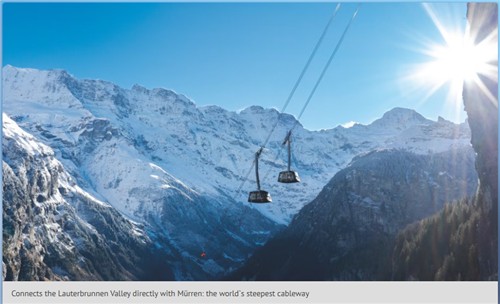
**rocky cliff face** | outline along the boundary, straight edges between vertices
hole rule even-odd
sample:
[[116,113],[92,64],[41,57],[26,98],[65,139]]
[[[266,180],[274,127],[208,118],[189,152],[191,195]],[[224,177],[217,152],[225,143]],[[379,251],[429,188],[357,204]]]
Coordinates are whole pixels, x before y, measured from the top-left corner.
[[470,148],[459,153],[446,152],[429,156],[423,156],[397,150],[374,152],[355,158],[349,166],[336,174],[315,199],[301,210],[285,230],[257,251],[247,264],[234,275],[231,279],[266,280],[376,280],[391,279],[391,256],[395,235],[408,224],[426,217],[441,209],[444,203],[473,194],[475,190],[477,177],[474,170],[474,153]]
[[[471,143],[477,153],[476,166],[480,181],[480,185],[478,190],[478,194],[484,196],[485,210],[487,212],[497,213],[498,207],[498,80],[496,72],[489,74],[478,74],[478,79],[475,81],[465,81],[463,94],[465,109],[467,113],[471,130]],[[471,28],[471,35],[477,44],[485,41],[490,41],[492,47],[496,48],[498,44],[498,26],[497,3],[472,3],[468,5],[467,17]],[[495,66],[498,66],[498,58],[496,61],[489,63]]]
[[[490,279],[498,277],[498,173],[498,54],[496,60],[489,63],[493,68],[492,73],[479,74],[476,81],[465,82],[463,94],[465,109],[469,118],[471,130],[471,142],[477,154],[476,161],[476,168],[480,182],[476,197],[476,203],[481,212],[478,230],[478,240],[480,268],[481,277]],[[470,3],[468,6],[467,17],[471,30],[471,34],[476,44],[487,42],[494,48],[498,48],[498,3]]]
[[[476,163],[476,168],[481,182],[479,187],[479,191],[485,198],[486,207],[496,213],[498,209],[498,78],[496,73],[486,74],[478,74],[478,81],[465,81],[463,94],[465,109],[468,117],[471,130],[471,142],[477,154]],[[498,12],[496,3],[471,3],[468,5],[467,16],[471,29],[471,36],[476,44],[483,43],[490,40],[490,48],[498,48]],[[493,66],[498,66],[498,56],[497,60],[489,63]]]

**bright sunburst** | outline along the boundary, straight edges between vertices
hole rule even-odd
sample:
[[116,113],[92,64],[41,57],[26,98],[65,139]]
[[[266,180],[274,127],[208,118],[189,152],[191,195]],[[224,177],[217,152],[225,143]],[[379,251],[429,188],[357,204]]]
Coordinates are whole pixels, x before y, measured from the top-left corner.
[[449,87],[447,99],[448,104],[454,106],[457,112],[458,112],[462,105],[462,94],[464,82],[472,81],[481,86],[482,82],[480,77],[486,77],[497,81],[498,65],[497,29],[478,43],[471,34],[468,25],[465,29],[445,27],[431,6],[427,4],[423,6],[443,38],[443,42],[439,43],[431,43],[424,49],[420,51],[429,57],[428,61],[415,66],[408,78],[417,85],[417,89],[426,91],[425,99],[427,99],[442,87],[447,85]]
[[471,80],[480,73],[486,71],[487,67],[487,62],[483,61],[486,57],[481,54],[481,49],[475,45],[471,39],[465,35],[458,34],[454,34],[447,37],[447,45],[437,46],[428,53],[435,59],[424,65],[423,70],[428,73],[431,81],[439,83],[443,83],[448,81],[461,83],[467,80]]

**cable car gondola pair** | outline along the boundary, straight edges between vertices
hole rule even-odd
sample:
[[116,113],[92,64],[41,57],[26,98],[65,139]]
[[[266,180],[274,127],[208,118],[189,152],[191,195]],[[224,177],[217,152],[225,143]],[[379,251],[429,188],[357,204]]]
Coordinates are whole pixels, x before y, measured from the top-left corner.
[[[359,10],[361,4],[358,5],[349,22],[342,33],[335,47],[315,84],[304,105],[298,116],[295,124],[287,135],[283,144],[288,143],[288,170],[280,173],[278,181],[284,183],[294,183],[300,181],[298,173],[290,170],[290,137],[291,131],[298,123],[308,105],[316,91],[325,74],[341,45]],[[260,189],[260,183],[258,175],[258,159],[263,149],[268,142],[279,121],[277,121],[268,136],[263,145],[256,154],[256,174],[258,190],[250,192],[248,201],[254,203],[267,203],[272,201],[269,193]],[[285,112],[284,111],[292,97],[320,44],[327,30],[338,10],[341,4],[338,4],[332,17],[328,23],[299,77],[292,90],[281,112]],[[251,170],[249,170],[247,176],[250,174]],[[242,185],[245,183],[246,179],[242,183]]]
[[[262,147],[255,153],[255,163],[256,173],[257,191],[253,191],[249,193],[248,202],[255,203],[269,203],[273,201],[270,195],[267,191],[261,190],[260,186],[260,182],[258,170],[258,161],[263,149]],[[289,131],[283,142],[283,145],[287,144],[288,152],[288,164],[287,171],[280,172],[278,178],[278,182],[285,183],[293,183],[300,182],[300,179],[298,173],[290,169],[291,165],[291,131]]]

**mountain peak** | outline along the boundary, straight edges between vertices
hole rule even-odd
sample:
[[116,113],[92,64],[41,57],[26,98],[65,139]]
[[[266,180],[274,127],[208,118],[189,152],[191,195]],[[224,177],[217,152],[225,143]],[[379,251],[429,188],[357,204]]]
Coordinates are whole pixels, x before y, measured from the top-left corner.
[[384,114],[381,118],[376,120],[371,124],[372,126],[389,127],[389,126],[398,128],[399,129],[405,129],[415,125],[427,124],[433,121],[427,119],[418,113],[414,110],[400,107],[395,107]]
[[259,105],[252,105],[246,108],[245,108],[238,113],[241,114],[256,114],[260,115],[264,114],[268,115],[277,116],[284,113],[279,112],[276,108],[265,108]]
[[382,118],[384,119],[405,117],[410,118],[415,120],[426,121],[427,119],[417,112],[415,110],[406,108],[399,107],[395,107],[384,114]]
[[145,87],[138,84],[134,84],[131,89],[131,91],[133,91],[144,94],[148,94],[149,90]]
[[31,81],[34,79],[46,80],[49,79],[56,79],[62,81],[69,79],[76,79],[69,73],[63,69],[48,69],[46,70],[30,68],[24,68],[16,67],[8,64],[3,67],[2,72],[4,78],[23,77],[28,77]]
[[4,79],[6,77],[11,77],[21,72],[23,73],[30,72],[36,72],[37,70],[29,68],[21,68],[15,67],[9,64],[8,64],[4,66],[2,70],[3,75]]
[[261,106],[257,105],[252,105],[240,111],[241,114],[246,113],[262,113],[266,110]]

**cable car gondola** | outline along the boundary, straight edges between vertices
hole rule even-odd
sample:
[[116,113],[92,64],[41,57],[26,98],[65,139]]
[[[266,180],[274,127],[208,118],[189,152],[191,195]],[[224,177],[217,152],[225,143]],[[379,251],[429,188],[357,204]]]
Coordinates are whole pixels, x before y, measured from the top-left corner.
[[278,178],[278,182],[283,183],[295,183],[300,182],[300,179],[298,173],[290,169],[291,163],[291,129],[287,134],[284,141],[283,140],[283,145],[287,144],[288,146],[288,169],[289,170],[280,172]]
[[267,191],[261,190],[258,169],[258,160],[263,149],[264,148],[261,148],[256,152],[255,157],[256,179],[258,191],[251,191],[249,194],[248,202],[255,203],[268,203],[272,202],[272,199],[270,195]]

